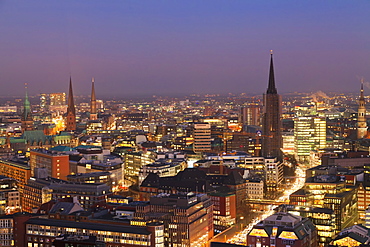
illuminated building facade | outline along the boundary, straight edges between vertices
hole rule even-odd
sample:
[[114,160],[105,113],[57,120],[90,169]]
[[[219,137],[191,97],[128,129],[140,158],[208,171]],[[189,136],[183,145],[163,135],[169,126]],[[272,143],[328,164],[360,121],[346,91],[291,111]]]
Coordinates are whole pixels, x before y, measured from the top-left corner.
[[30,165],[29,167],[27,163],[11,161],[0,160],[0,175],[3,175],[14,179],[18,181],[18,185],[20,190],[21,193],[23,189],[28,180],[31,176],[31,170]]
[[118,226],[114,224],[105,223],[78,222],[74,221],[50,219],[36,218],[31,218],[25,222],[26,232],[25,238],[26,246],[41,246],[41,244],[46,247],[51,247],[54,240],[59,236],[63,234],[76,235],[96,236],[98,241],[104,242],[109,246],[126,247],[143,246],[164,247],[163,241],[164,237],[163,232],[163,225],[159,224],[149,224],[145,227],[129,226],[120,225]]
[[263,199],[264,197],[264,185],[263,180],[255,179],[248,179],[246,182],[247,198],[250,199],[254,200],[255,199]]
[[321,117],[311,116],[305,116],[303,117],[296,117],[294,120],[294,125],[295,147],[295,152],[297,156],[297,161],[304,163],[309,163],[310,152],[313,150],[317,151],[326,147],[326,119]]
[[367,183],[359,183],[357,191],[358,203],[358,209],[359,219],[361,220],[365,219],[365,209],[366,211],[368,209],[368,205],[370,205],[370,188]]
[[0,106],[0,113],[16,113],[17,111],[17,106],[12,106],[6,105],[8,106]]
[[211,151],[211,125],[208,123],[194,123],[193,137],[194,139],[193,147],[193,151],[197,153],[207,152]]
[[249,104],[251,105],[241,107],[240,109],[239,118],[239,123],[243,125],[254,125],[259,126],[260,124],[260,109],[261,109],[260,105],[254,104]]
[[148,165],[154,162],[155,161],[155,157],[154,153],[150,152],[128,152],[124,154],[124,164],[125,178],[135,182],[136,183],[138,183],[139,174],[140,170],[143,166]]
[[230,192],[216,192],[208,194],[213,203],[214,223],[214,228],[217,230],[222,231],[230,227],[236,223],[236,206],[235,208],[236,202],[236,197],[234,193]]
[[150,198],[150,211],[141,213],[137,212],[135,219],[138,220],[142,217],[143,219],[160,220],[164,222],[165,242],[165,246],[185,246],[183,247],[200,246],[204,245],[214,236],[213,221],[213,205],[210,198],[209,198],[204,194],[182,193],[174,194],[166,194],[162,193]]
[[332,242],[332,246],[345,247],[349,246],[353,247],[360,246],[368,246],[370,243],[370,229],[362,225],[354,225],[345,229],[341,232],[339,234]]
[[253,247],[271,246],[280,247],[292,246],[297,247],[314,247],[318,246],[317,237],[317,231],[315,226],[308,218],[304,218],[284,212],[278,212],[268,217],[254,226],[247,236],[247,242],[248,246]]
[[73,183],[65,181],[62,183],[51,183],[49,187],[52,191],[52,195],[53,199],[61,199],[71,197],[76,197],[82,207],[86,210],[90,209],[92,206],[98,203],[105,202],[108,196],[112,194],[109,186],[105,184],[78,183]]
[[52,106],[61,106],[66,104],[66,93],[51,93],[49,94],[50,104]]
[[282,162],[277,160],[277,158],[265,158],[264,161],[265,175],[265,179],[266,189],[268,192],[280,190],[279,189],[281,186],[283,179],[283,166]]
[[68,175],[70,174],[69,155],[61,153],[54,152],[43,149],[30,150],[30,161],[31,175],[35,177],[35,169],[40,168],[46,168],[47,172],[47,176],[55,178],[60,179],[66,180]]
[[358,204],[356,191],[358,190],[353,186],[346,186],[345,178],[334,175],[318,175],[307,179],[304,187],[290,195],[290,204],[298,206],[315,207],[325,208],[333,210],[333,215],[335,215],[334,222],[334,226],[333,230],[335,234],[339,233],[340,231],[349,226],[355,224],[358,220]]
[[334,211],[328,208],[308,207],[303,206],[285,205],[280,205],[278,209],[286,208],[287,212],[296,215],[306,218],[309,218],[314,225],[315,225],[317,229],[318,239],[318,246],[321,247],[327,246],[333,239],[336,235],[334,230],[335,228],[335,218]]

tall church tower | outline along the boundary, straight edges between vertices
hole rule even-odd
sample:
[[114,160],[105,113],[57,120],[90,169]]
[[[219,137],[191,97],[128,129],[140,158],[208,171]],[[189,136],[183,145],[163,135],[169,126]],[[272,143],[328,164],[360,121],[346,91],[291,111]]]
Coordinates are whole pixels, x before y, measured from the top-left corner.
[[262,133],[263,137],[262,146],[262,155],[265,157],[278,157],[278,159],[282,159],[282,154],[281,150],[282,146],[281,127],[281,99],[279,94],[277,94],[277,90],[275,84],[274,72],[273,61],[273,55],[271,50],[269,79],[267,91],[263,96],[263,104]]
[[367,131],[366,112],[365,103],[363,85],[363,78],[361,81],[361,87],[359,103],[358,112],[357,132],[357,138],[359,139],[363,138],[367,135]]
[[74,101],[73,94],[71,77],[70,76],[70,81],[68,99],[67,117],[66,124],[66,131],[75,131],[76,129],[76,115]]
[[97,114],[96,99],[94,85],[94,78],[92,78],[92,88],[91,95],[90,112],[90,120],[97,120]]
[[28,97],[27,82],[25,85],[25,91],[24,107],[21,119],[21,124],[22,132],[30,130],[33,130],[33,121],[31,109],[30,104]]

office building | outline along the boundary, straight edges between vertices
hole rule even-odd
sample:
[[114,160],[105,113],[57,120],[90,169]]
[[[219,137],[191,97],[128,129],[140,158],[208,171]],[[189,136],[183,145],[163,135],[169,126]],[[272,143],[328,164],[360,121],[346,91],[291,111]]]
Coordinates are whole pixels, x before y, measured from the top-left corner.
[[304,116],[300,117],[295,117],[294,121],[295,151],[298,162],[305,163],[309,163],[310,159],[310,155],[311,151],[316,151],[323,150],[326,146],[326,119],[322,117],[310,116]]
[[211,125],[208,123],[194,123],[193,137],[194,139],[193,147],[193,151],[196,153],[209,152],[211,151]]

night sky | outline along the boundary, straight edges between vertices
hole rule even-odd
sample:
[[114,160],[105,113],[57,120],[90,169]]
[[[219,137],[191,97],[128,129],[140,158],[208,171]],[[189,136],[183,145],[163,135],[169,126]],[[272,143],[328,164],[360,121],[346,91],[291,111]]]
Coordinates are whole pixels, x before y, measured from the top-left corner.
[[73,82],[75,95],[90,95],[91,77],[95,77],[96,97],[110,96],[171,95],[198,93],[241,93],[262,94],[267,88],[270,49],[273,49],[276,81],[279,93],[289,92],[332,91],[354,92],[359,90],[361,77],[370,82],[370,0],[357,1],[321,0],[299,1],[201,0],[158,0],[146,1],[134,0],[104,1],[98,0],[80,1],[34,0],[30,1],[0,0],[0,95],[23,95],[25,82],[29,83],[29,95],[42,93],[67,92],[70,75]]

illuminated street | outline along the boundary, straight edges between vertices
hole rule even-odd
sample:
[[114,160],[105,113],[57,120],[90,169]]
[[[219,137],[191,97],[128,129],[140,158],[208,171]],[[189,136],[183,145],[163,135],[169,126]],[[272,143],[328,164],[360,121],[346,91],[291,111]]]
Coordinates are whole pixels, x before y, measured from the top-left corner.
[[[255,224],[273,214],[274,212],[275,205],[269,205],[267,211],[261,215],[253,219],[251,223],[245,227],[242,231],[237,233],[236,235],[231,238],[227,240],[227,243],[231,243],[243,245],[246,245],[247,234],[249,233]],[[301,166],[297,166],[296,171],[296,175],[297,177],[295,181],[292,185],[290,189],[285,190],[284,194],[279,198],[275,201],[279,202],[283,202],[288,200],[290,195],[291,194],[302,187],[304,185],[305,181],[305,171]]]

